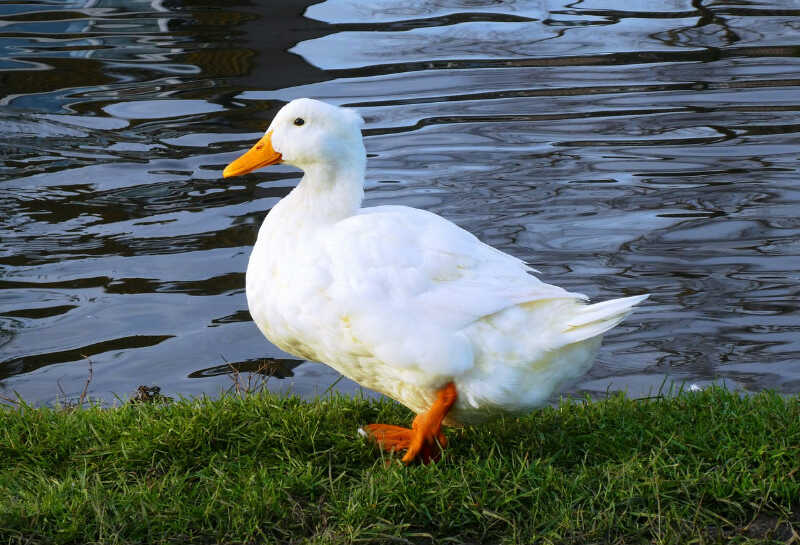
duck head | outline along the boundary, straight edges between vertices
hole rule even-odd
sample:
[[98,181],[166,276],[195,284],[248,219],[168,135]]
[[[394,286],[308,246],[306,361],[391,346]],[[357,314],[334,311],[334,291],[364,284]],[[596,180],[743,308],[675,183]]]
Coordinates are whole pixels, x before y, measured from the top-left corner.
[[306,98],[290,101],[277,114],[263,136],[250,150],[227,166],[222,174],[225,178],[242,175],[271,164],[282,163],[293,165],[307,172],[319,166],[337,169],[355,166],[363,170],[366,157],[360,130],[365,121],[355,111]]

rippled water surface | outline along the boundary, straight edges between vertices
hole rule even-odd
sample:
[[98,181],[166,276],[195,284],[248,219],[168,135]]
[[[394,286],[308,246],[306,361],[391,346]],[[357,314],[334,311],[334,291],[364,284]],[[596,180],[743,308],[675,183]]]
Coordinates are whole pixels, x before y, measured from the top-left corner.
[[[129,394],[140,384],[159,384],[168,395],[214,394],[230,386],[229,365],[248,373],[271,357],[269,388],[321,394],[339,377],[324,365],[294,360],[265,341],[249,318],[243,287],[248,255],[263,216],[300,178],[291,167],[276,167],[227,182],[220,170],[257,138],[281,104],[307,95],[356,108],[367,118],[366,144],[369,154],[367,204],[409,204],[442,214],[496,246],[534,264],[544,279],[597,299],[651,292],[650,302],[607,337],[594,369],[575,389],[598,394],[623,389],[640,396],[668,381],[704,384],[716,379],[736,388],[800,392],[800,213],[800,4],[796,2],[653,0],[520,1],[468,0],[330,0],[308,7],[295,2],[180,0],[72,0],[28,2],[2,0],[0,10],[0,395],[16,391],[30,402],[45,403],[80,393],[92,361],[91,396],[109,401]],[[351,393],[356,387],[346,379],[334,387]]]

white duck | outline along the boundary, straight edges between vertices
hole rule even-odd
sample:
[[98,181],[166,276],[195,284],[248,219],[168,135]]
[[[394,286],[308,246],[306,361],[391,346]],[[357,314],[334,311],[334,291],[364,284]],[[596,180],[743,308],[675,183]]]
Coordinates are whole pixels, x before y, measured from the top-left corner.
[[246,291],[251,316],[266,337],[283,350],[306,359],[323,362],[362,385],[389,396],[418,413],[411,429],[375,423],[364,428],[386,450],[407,450],[403,462],[435,459],[445,442],[440,425],[476,424],[504,413],[523,413],[543,405],[557,388],[587,372],[605,332],[619,323],[647,294],[587,305],[585,296],[539,281],[525,263],[479,241],[475,236],[436,214],[404,206],[361,207],[366,160],[360,129],[364,122],[356,112],[310,99],[297,99],[282,107],[257,145],[225,168],[224,177],[237,176],[273,163],[287,163],[306,172],[297,187],[272,208],[262,225],[247,268]]

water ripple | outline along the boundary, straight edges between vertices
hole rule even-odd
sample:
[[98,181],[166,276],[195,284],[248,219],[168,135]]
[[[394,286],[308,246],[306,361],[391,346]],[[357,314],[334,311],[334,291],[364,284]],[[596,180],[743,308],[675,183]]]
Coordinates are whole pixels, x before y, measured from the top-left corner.
[[[89,357],[94,367],[91,396],[111,401],[145,383],[161,384],[163,392],[188,395],[217,392],[232,386],[226,372],[259,373],[264,361],[273,362],[268,388],[310,395],[323,392],[338,376],[325,366],[293,360],[265,341],[250,321],[242,288],[248,255],[264,213],[296,183],[299,173],[286,166],[222,183],[220,169],[256,139],[283,102],[304,95],[358,108],[367,120],[368,204],[409,204],[445,215],[489,242],[532,263],[545,279],[598,298],[652,292],[650,302],[609,336],[593,370],[575,389],[598,395],[621,388],[640,395],[675,381],[705,385],[715,380],[742,389],[800,390],[800,323],[798,319],[800,234],[797,148],[800,131],[798,4],[636,0],[630,2],[537,0],[329,1],[306,6],[283,0],[261,5],[177,4],[146,0],[71,0],[67,2],[0,4],[0,272],[0,390],[15,390],[36,404],[53,402],[62,383],[67,392],[82,389]],[[342,380],[336,389],[355,393],[355,384]]]

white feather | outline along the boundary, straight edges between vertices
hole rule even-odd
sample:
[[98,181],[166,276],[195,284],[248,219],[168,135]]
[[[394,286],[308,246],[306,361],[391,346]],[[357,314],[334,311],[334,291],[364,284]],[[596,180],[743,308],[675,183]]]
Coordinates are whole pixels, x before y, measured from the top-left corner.
[[[360,133],[361,119],[355,112],[304,98],[285,105],[270,126],[275,150],[281,153],[284,162],[303,168],[305,175],[299,185],[270,212],[261,229],[247,270],[247,296],[252,316],[264,334],[279,347],[298,356],[328,364],[359,383],[393,397],[419,413],[430,407],[437,389],[453,380],[460,397],[445,422],[458,424],[478,422],[505,412],[523,412],[542,405],[557,388],[587,372],[604,332],[620,322],[646,294],[586,306],[583,295],[541,282],[524,262],[483,243],[463,229],[433,213],[401,206],[362,207],[365,153]],[[300,128],[292,122],[300,116],[306,121]]]

